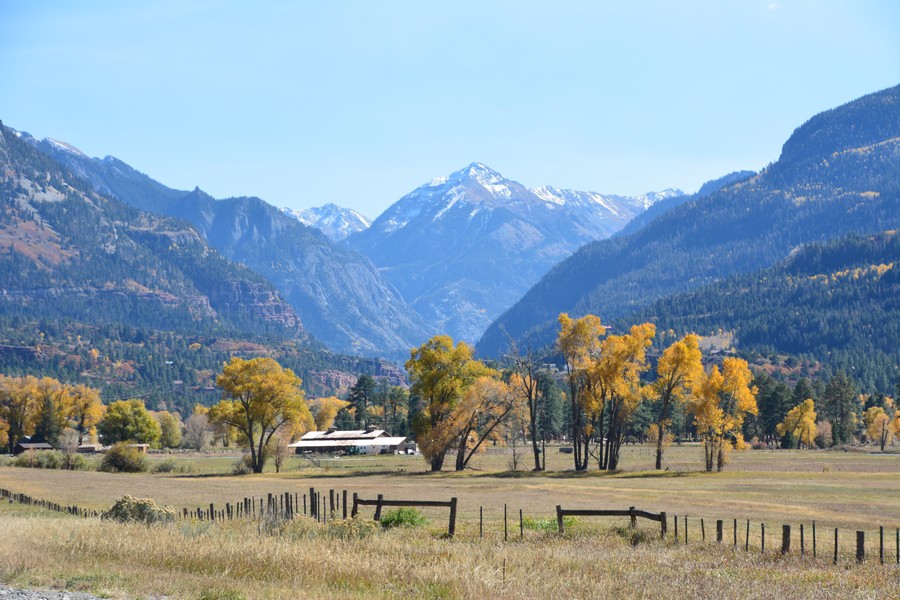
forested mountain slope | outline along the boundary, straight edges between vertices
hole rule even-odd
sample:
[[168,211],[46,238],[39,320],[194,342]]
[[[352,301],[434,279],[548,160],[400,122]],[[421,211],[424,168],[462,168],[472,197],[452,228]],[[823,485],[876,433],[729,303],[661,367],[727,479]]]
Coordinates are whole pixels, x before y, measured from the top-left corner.
[[368,259],[347,247],[336,244],[319,231],[257,198],[235,198],[217,200],[198,189],[189,192],[170,189],[115,158],[90,158],[71,146],[52,140],[36,140],[23,133],[23,139],[93,184],[95,189],[141,209],[184,219],[193,224],[210,244],[227,257],[247,266],[272,281],[302,319],[311,335],[337,351],[386,356],[406,356],[409,348],[424,341],[429,333],[419,315],[409,308],[394,287],[384,280]]
[[477,346],[481,355],[492,356],[505,351],[508,336],[538,346],[552,342],[559,312],[580,315],[593,312],[608,320],[632,313],[667,295],[691,290],[737,273],[747,273],[772,266],[802,244],[821,242],[852,233],[870,233],[900,228],[900,86],[878,92],[818,115],[796,130],[786,143],[778,161],[755,176],[671,209],[630,235],[589,244],[552,269],[519,302],[492,324]]
[[694,291],[662,299],[614,324],[615,329],[636,322],[653,321],[659,331],[672,330],[678,337],[690,331],[703,335],[717,335],[720,331],[732,334],[732,343],[738,352],[798,356],[825,369],[825,378],[839,371],[853,375],[865,390],[891,393],[900,375],[900,233],[891,231],[867,236],[853,235],[828,242],[801,247],[773,268],[750,274],[737,275]]

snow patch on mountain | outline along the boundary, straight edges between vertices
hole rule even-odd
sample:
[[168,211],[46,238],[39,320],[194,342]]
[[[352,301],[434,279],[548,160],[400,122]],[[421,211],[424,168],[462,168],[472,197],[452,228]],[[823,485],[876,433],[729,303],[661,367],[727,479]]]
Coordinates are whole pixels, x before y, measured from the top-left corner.
[[305,225],[319,229],[328,237],[334,241],[340,241],[355,233],[367,229],[373,222],[360,213],[351,209],[340,207],[332,203],[328,203],[323,206],[297,210],[282,207],[281,211],[295,218]]

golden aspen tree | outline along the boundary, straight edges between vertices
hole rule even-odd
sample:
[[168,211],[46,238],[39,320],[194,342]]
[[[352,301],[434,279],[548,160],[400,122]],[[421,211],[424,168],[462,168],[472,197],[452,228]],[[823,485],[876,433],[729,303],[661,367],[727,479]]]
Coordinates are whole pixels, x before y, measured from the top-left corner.
[[561,313],[558,318],[560,329],[557,339],[557,346],[564,358],[570,398],[572,437],[575,468],[578,472],[587,469],[589,456],[588,451],[589,441],[593,431],[585,416],[585,406],[596,406],[599,400],[589,387],[588,375],[594,359],[600,348],[600,339],[605,333],[605,329],[596,315],[587,315],[578,319],[571,319],[567,313]]
[[309,408],[314,418],[316,431],[323,431],[327,430],[333,425],[335,418],[340,410],[350,405],[350,402],[332,396],[330,397],[318,398],[309,402]]
[[501,431],[499,427],[518,405],[518,401],[516,391],[496,377],[482,376],[469,387],[450,420],[459,430],[455,470],[460,471],[464,470],[471,458],[476,454],[484,451],[484,442],[488,440],[499,440]]
[[866,411],[864,416],[866,427],[866,432],[869,439],[879,445],[881,451],[883,452],[887,444],[891,441],[893,434],[890,417],[882,407],[873,406]]
[[6,425],[8,451],[12,453],[15,446],[22,438],[33,434],[40,412],[39,400],[39,380],[33,376],[17,377],[0,376],[0,417]]
[[747,414],[757,414],[758,410],[756,401],[757,389],[750,384],[752,377],[748,364],[742,359],[729,357],[724,359],[721,372],[717,365],[711,369],[710,373],[702,378],[688,404],[699,436],[704,443],[705,467],[707,471],[712,471],[714,463],[718,472],[724,468],[728,452],[733,448],[743,449],[745,445],[742,432],[743,423]]
[[667,428],[670,423],[670,414],[673,403],[682,403],[689,397],[693,389],[703,376],[702,356],[699,346],[699,337],[693,334],[688,334],[681,340],[675,342],[664,350],[657,365],[657,378],[653,386],[654,395],[660,403],[660,411],[657,423],[658,430],[655,468],[660,471],[661,467]]
[[272,358],[257,358],[246,360],[234,357],[215,381],[222,390],[224,399],[209,409],[209,422],[223,424],[238,431],[241,443],[249,447],[251,455],[250,466],[254,473],[261,473],[267,457],[266,449],[274,434],[282,429],[300,430],[311,428],[313,420],[304,398],[301,379],[290,370],[282,367]]
[[460,432],[453,420],[454,412],[467,391],[481,376],[497,376],[497,372],[474,359],[472,349],[464,341],[454,345],[451,337],[438,334],[420,347],[411,349],[411,357],[405,364],[411,383],[411,394],[417,396],[422,404],[414,425],[417,440],[424,457],[429,463],[432,471],[441,471],[447,453],[457,439]]
[[601,443],[597,453],[598,464],[601,469],[613,470],[617,468],[626,425],[631,419],[643,398],[653,393],[641,382],[641,374],[647,370],[646,351],[651,346],[656,330],[652,323],[633,325],[627,334],[609,336],[602,341],[598,355],[589,371],[588,388],[590,392],[586,397],[590,403],[586,412],[601,431]]
[[776,432],[786,440],[788,446],[795,447],[804,445],[811,449],[818,432],[816,422],[817,415],[814,401],[808,398],[798,405],[789,410],[783,421],[776,426]]
[[105,408],[100,399],[99,390],[83,385],[77,385],[70,388],[69,395],[71,403],[69,416],[74,428],[78,433],[78,445],[84,443],[84,437],[99,423],[102,418]]

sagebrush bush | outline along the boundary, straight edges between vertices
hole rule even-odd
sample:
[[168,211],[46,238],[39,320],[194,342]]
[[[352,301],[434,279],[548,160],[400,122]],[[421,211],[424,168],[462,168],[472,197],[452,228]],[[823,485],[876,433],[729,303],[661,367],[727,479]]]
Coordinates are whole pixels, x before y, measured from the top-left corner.
[[57,469],[62,468],[64,461],[64,456],[61,452],[54,450],[42,450],[38,451],[32,450],[27,450],[18,456],[14,461],[14,465],[18,467],[50,469]]
[[147,457],[136,448],[130,446],[125,442],[119,442],[106,451],[100,465],[99,470],[109,472],[125,472],[129,473],[142,472],[146,472],[149,466]]
[[102,518],[126,523],[135,522],[148,524],[170,522],[176,518],[176,511],[170,506],[158,507],[153,499],[141,499],[126,495],[120,499],[107,511],[102,514]]
[[235,462],[232,469],[232,473],[235,475],[248,475],[253,473],[252,464],[252,458],[249,454],[245,454]]
[[174,459],[167,459],[156,463],[152,466],[151,472],[156,473],[170,473],[179,470],[177,463]]
[[388,512],[381,518],[380,523],[383,528],[401,527],[415,527],[425,525],[429,522],[416,509],[408,507],[401,507],[393,511]]

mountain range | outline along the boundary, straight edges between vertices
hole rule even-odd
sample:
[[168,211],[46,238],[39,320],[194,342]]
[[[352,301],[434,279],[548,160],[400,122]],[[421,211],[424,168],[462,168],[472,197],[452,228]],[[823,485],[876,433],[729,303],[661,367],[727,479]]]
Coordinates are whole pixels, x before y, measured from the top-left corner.
[[490,322],[526,292],[550,268],[587,242],[608,237],[655,202],[684,195],[677,189],[635,197],[625,197],[547,187],[531,189],[506,178],[479,162],[471,165],[417,188],[387,209],[367,228],[350,236],[346,242],[373,261],[409,303],[431,326],[433,331],[447,333],[456,339],[476,341]]
[[374,356],[402,356],[410,348],[428,337],[428,329],[419,315],[410,309],[393,286],[386,282],[368,259],[348,247],[332,242],[318,229],[304,225],[296,218],[257,198],[245,197],[217,200],[197,188],[190,192],[170,189],[114,157],[90,158],[70,145],[53,140],[38,140],[22,133],[24,139],[92,184],[95,189],[143,210],[184,219],[192,224],[209,243],[225,256],[254,270],[272,282],[296,311],[311,334],[334,351]]
[[295,218],[305,225],[319,229],[332,241],[339,242],[354,234],[364,230],[371,226],[371,220],[355,210],[338,206],[332,203],[328,203],[322,206],[303,209],[281,208],[283,212]]
[[900,85],[859,99],[816,116],[797,129],[784,144],[780,159],[757,174],[743,177],[708,194],[679,199],[679,203],[633,231],[608,240],[589,243],[555,266],[522,298],[490,326],[476,348],[482,356],[497,356],[506,350],[509,335],[521,345],[540,347],[553,343],[558,313],[565,312],[578,316],[593,312],[606,320],[626,319],[666,296],[697,289],[733,275],[748,274],[772,267],[806,245],[825,242],[852,234],[867,235],[900,228]]

